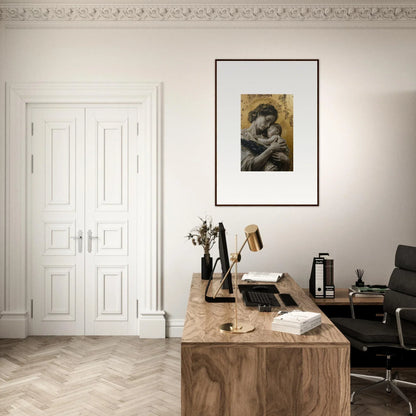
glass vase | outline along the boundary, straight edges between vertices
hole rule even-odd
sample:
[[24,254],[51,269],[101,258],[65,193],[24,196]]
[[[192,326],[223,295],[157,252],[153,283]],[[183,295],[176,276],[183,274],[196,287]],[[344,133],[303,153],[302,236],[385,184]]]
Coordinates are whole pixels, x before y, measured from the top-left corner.
[[201,279],[206,280],[210,278],[212,271],[213,260],[211,256],[206,254],[201,259]]

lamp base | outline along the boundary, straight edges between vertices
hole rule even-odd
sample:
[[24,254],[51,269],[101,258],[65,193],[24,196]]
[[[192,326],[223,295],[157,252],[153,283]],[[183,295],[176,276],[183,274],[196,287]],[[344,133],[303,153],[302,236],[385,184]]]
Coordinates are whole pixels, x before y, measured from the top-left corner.
[[241,334],[250,332],[254,331],[255,327],[249,324],[242,324],[237,327],[239,328],[234,328],[234,327],[233,323],[225,323],[220,326],[220,332],[224,333]]

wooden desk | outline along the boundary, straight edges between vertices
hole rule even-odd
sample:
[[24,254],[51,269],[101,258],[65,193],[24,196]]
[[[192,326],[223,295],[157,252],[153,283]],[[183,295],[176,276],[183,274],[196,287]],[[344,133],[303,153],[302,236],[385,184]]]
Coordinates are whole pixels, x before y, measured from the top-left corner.
[[[271,323],[276,313],[263,313],[245,306],[239,293],[238,311],[240,320],[251,323],[256,328],[254,332],[239,335],[222,333],[218,329],[220,324],[233,321],[235,303],[206,303],[204,297],[206,281],[201,280],[199,274],[194,274],[192,281],[181,348],[182,354],[181,366],[182,384],[182,416],[266,416],[270,415],[305,416],[339,416],[350,415],[350,379],[349,342],[323,313],[322,325],[303,335],[294,335],[271,330]],[[281,293],[290,293],[303,310],[321,312],[318,308],[290,276],[286,275],[277,285]],[[214,280],[213,286],[217,288],[218,280]]]

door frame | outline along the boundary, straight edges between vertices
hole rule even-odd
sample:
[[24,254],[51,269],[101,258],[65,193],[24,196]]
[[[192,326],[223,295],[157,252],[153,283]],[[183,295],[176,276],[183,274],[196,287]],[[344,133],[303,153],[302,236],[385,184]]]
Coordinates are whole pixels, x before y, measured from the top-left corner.
[[139,270],[142,277],[138,283],[139,315],[140,336],[144,338],[164,338],[166,333],[165,313],[162,308],[161,241],[162,220],[161,201],[161,83],[20,83],[6,85],[6,158],[5,253],[4,310],[0,312],[0,338],[25,338],[28,333],[28,319],[30,318],[29,279],[27,275],[27,255],[26,250],[27,228],[27,181],[26,177],[27,167],[26,147],[27,127],[27,104],[133,104],[144,105],[144,135],[143,152],[140,156],[140,168],[144,178],[142,182],[144,201],[144,229],[137,233],[142,239],[139,245],[146,248],[142,254],[142,264]]

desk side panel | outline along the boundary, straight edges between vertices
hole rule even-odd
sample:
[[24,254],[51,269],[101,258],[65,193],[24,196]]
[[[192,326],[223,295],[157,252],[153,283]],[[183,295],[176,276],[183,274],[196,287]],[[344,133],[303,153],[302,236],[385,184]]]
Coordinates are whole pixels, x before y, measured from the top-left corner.
[[182,392],[181,400],[182,404],[182,416],[194,416],[198,415],[211,416],[227,415],[252,416],[263,416],[265,413],[264,391],[263,387],[265,380],[264,365],[264,350],[255,347],[230,345],[226,347],[215,345],[194,346],[182,345],[182,378],[181,382]]
[[267,372],[266,395],[267,409],[266,416],[292,415],[303,416],[350,416],[350,385],[349,362],[349,349],[345,347],[314,348],[304,348],[267,348],[266,358]]
[[182,416],[193,416],[197,415],[212,416],[226,415],[231,416],[279,416],[283,415],[300,416],[350,416],[349,347],[330,347],[324,348],[300,346],[285,347],[260,346],[212,345],[182,344]]

